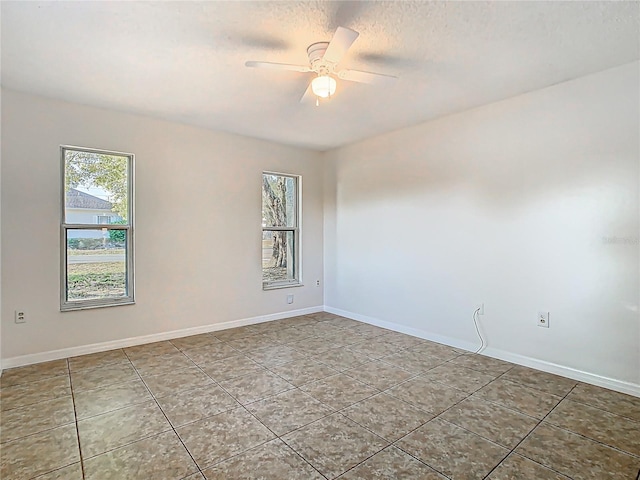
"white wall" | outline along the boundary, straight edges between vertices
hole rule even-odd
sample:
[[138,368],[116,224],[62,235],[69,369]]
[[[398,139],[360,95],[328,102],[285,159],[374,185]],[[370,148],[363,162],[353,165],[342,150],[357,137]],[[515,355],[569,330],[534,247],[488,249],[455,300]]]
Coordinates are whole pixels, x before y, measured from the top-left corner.
[[[314,285],[322,276],[322,168],[318,153],[152,119],[41,98],[4,90],[2,108],[2,356],[7,358],[289,311],[323,305],[323,289]],[[59,149],[61,143],[134,153],[136,157],[135,185],[136,305],[60,313],[59,308],[60,166]],[[306,286],[262,292],[261,273],[261,172],[266,170],[303,175],[303,273]],[[17,325],[12,321],[15,308],[25,310],[28,323]],[[295,294],[294,304],[286,305],[286,294]]]
[[[640,386],[639,259],[639,66],[637,62],[410,128],[397,131],[329,152],[324,159],[332,164],[325,172],[325,306],[450,339],[459,344],[479,344],[471,321],[475,303],[484,302],[486,314],[480,320],[492,351],[531,358]],[[536,315],[539,310],[550,311],[550,329],[536,327]],[[629,238],[608,243],[603,238]]]
[[[3,370],[2,341],[2,323],[3,319],[2,304],[2,275],[0,274],[0,378],[2,375]],[[2,249],[2,218],[1,199],[2,195],[0,190],[0,272],[2,271],[2,257],[1,253]],[[2,152],[0,147],[0,186],[1,188],[2,176]],[[0,89],[0,113],[2,110],[2,93]],[[2,123],[0,120],[0,141],[2,138]]]

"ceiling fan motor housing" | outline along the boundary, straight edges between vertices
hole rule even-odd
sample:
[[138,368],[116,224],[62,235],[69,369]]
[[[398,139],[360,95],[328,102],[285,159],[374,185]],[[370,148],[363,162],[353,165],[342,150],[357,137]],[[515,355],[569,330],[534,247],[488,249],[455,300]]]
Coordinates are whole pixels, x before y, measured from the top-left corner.
[[334,72],[335,64],[324,60],[324,55],[329,45],[329,42],[317,42],[310,45],[307,49],[308,56],[311,68],[315,72],[319,75],[327,75]]

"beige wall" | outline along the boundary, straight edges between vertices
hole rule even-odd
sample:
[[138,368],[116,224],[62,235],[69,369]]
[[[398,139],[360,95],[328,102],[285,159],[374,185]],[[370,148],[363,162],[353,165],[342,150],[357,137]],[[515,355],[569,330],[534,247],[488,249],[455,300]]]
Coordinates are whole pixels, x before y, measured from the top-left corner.
[[[41,98],[4,90],[2,102],[2,356],[7,359],[23,355],[92,344],[318,306],[323,304],[323,287],[315,287],[316,280],[322,280],[322,168],[318,153],[152,119]],[[61,313],[59,309],[60,164],[59,146],[63,144],[129,152],[136,154],[135,189],[136,305]],[[298,174],[303,176],[303,271],[305,286],[271,291],[261,291],[261,172],[265,170]],[[28,323],[19,325],[13,322],[13,310],[24,309]],[[286,304],[286,294],[295,294],[293,305]]]
[[[380,136],[327,153],[325,213],[325,305],[367,319],[380,320],[468,348],[479,346],[472,320],[475,306],[484,301],[486,314],[479,319],[489,345],[488,353],[518,361],[538,360],[541,367],[548,363],[630,384],[629,390],[640,394],[639,243],[639,66],[637,62],[407,129]],[[542,329],[536,325],[537,311],[550,311],[550,329]]]

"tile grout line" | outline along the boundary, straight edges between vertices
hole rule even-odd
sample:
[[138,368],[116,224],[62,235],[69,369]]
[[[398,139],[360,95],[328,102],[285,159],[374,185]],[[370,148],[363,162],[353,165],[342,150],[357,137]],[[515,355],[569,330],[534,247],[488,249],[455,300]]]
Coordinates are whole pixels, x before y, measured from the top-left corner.
[[[299,452],[295,449],[282,437],[292,432],[288,432],[280,436],[276,434],[272,431],[278,440],[279,440],[289,448],[295,455],[301,459],[307,464],[323,478],[328,479],[328,477],[321,472],[309,461]],[[258,417],[252,414],[258,421],[262,423]],[[262,424],[267,428],[267,425]],[[303,428],[302,426],[298,428]],[[327,417],[322,417],[325,418]]]
[[337,477],[333,477],[335,478],[339,477],[356,468],[375,456],[376,455],[390,447],[393,446],[393,443],[384,438],[350,418],[345,415],[340,411],[335,412],[338,413],[348,420],[356,424],[362,428],[366,430],[372,434],[383,440],[386,444],[382,449],[378,450],[374,453],[355,465],[349,468],[345,471],[340,473]]
[[[359,366],[357,365],[342,371],[338,371],[335,375],[331,375],[327,377],[309,382],[303,385],[321,382],[327,378],[333,377],[339,375],[346,375],[355,380],[366,385],[379,390],[375,393],[346,406],[339,409],[336,409],[332,406],[314,397],[308,393],[296,386],[297,389],[309,396],[320,403],[324,406],[330,408],[334,410],[333,412],[315,420],[290,431],[285,434],[286,435],[301,429],[307,426],[322,420],[328,417],[337,413],[339,414],[347,420],[352,422],[369,432],[377,437],[381,438],[387,445],[370,456],[366,458],[357,464],[351,467],[347,470],[339,474],[339,476],[344,474],[360,465],[379,453],[389,447],[394,446],[394,442],[390,442],[386,439],[378,434],[374,432],[367,427],[352,419],[343,413],[343,411],[352,406],[365,401],[376,396],[386,392],[388,390],[400,384],[400,383],[404,383],[419,376],[422,372],[406,379],[398,384],[391,386],[384,390],[379,389],[379,388],[369,384],[349,375],[345,372],[353,368],[357,368]],[[406,371],[400,367],[387,363],[387,365],[390,365],[400,369]],[[281,437],[279,437],[288,447],[294,449],[286,443]],[[341,348],[351,351],[347,346],[337,348]],[[391,396],[395,399],[399,401],[404,401],[394,396]],[[377,359],[373,359],[369,358],[369,362],[378,360]],[[428,422],[428,421],[420,425],[416,429]],[[296,450],[296,453],[300,456],[306,461]],[[269,398],[278,395],[276,394],[270,397],[264,397]],[[323,363],[319,359],[318,362]],[[422,409],[414,406],[414,408]],[[424,412],[430,414],[432,412]],[[430,465],[429,468],[433,468]],[[352,352],[355,353],[359,352]]]
[[[396,443],[412,433],[433,420],[439,417],[449,410],[472,397],[473,395],[486,386],[492,383],[502,376],[514,367],[511,367],[506,371],[499,374],[486,384],[478,388],[470,393],[464,392],[450,385],[436,381],[430,381],[450,388],[452,388],[461,392],[467,394],[467,396],[451,405],[441,412],[426,422],[412,430],[407,433],[400,438],[393,442],[392,445],[399,449],[408,455],[420,462],[424,464],[446,477],[449,478],[445,473],[438,470],[434,467],[425,462],[398,446]],[[509,448],[500,444],[466,428],[451,422],[445,419],[441,418],[440,420],[455,426],[494,444],[502,448],[508,449]],[[443,365],[448,364],[457,358],[466,354],[462,354],[452,358],[439,365],[432,367],[429,369],[422,372],[418,375],[402,382],[395,386],[397,386],[419,377],[425,373],[438,367]],[[506,456],[502,458],[498,464],[487,474],[487,476],[501,464],[517,447],[524,439],[522,439]],[[515,412],[526,416],[536,420],[535,418],[512,409],[508,409]],[[542,421],[541,419],[537,425],[525,436],[525,439],[537,426]],[[400,401],[404,401],[390,393],[387,393]],[[486,402],[489,403],[493,403],[502,407],[507,408],[499,404],[492,402]],[[415,408],[422,410],[421,408],[414,405]],[[395,387],[391,387],[387,390],[390,390]],[[476,372],[478,370],[470,369]],[[431,414],[433,412],[427,412]],[[386,393],[386,390],[385,391],[382,393]],[[570,393],[569,391],[567,395]]]
[[[0,389],[0,391],[4,391],[9,390],[16,388],[24,388],[31,384],[66,376],[70,378],[68,371],[66,374],[53,375],[45,377],[39,380],[32,380],[26,383],[22,383],[4,387]],[[14,410],[30,407],[44,402],[51,401],[64,397],[67,394],[61,394],[50,398],[40,399],[32,403],[23,404],[10,408],[0,409],[0,414]],[[61,360],[67,360],[65,359],[58,359]],[[21,368],[20,366],[15,368]]]
[[620,449],[620,448],[603,442],[597,439],[593,438],[559,425],[548,422],[544,422],[548,425],[566,432],[583,438],[598,444],[604,447],[609,448],[623,454],[636,458],[640,460],[640,455]]
[[[449,410],[472,397],[475,393],[483,387],[480,388],[469,394],[464,398],[448,407],[444,410],[426,422],[412,430],[399,439],[394,442],[393,445],[422,463],[437,471],[448,478],[449,478],[446,474],[438,470],[433,466],[428,464],[404,449],[396,443],[433,420],[438,419],[451,425],[466,431],[473,435],[477,436],[495,445],[504,449],[509,450],[509,448],[468,429],[443,418],[438,418]],[[488,475],[496,468],[510,455],[511,450],[506,456],[502,458],[498,464],[486,475]],[[538,420],[533,417],[529,417],[536,420]],[[536,428],[534,426],[532,430]]]
[[[501,377],[506,373],[514,367],[512,367],[505,372],[496,376],[492,381],[480,387],[473,392],[467,394],[467,396],[451,405],[431,419],[420,426],[415,428],[399,439],[394,442],[393,441],[393,445],[422,463],[437,471],[446,477],[449,478],[447,475],[413,455],[400,447],[396,443],[431,421],[439,417],[449,410],[471,397],[477,392],[486,386],[490,384],[496,380]],[[479,434],[457,424],[450,422],[445,419],[439,419],[464,430],[468,432],[494,444],[502,448],[509,449],[504,446]],[[524,441],[542,421],[542,418],[521,441],[504,457],[500,461],[484,478],[487,478],[505,459]],[[437,383],[462,392],[463,393],[468,393],[460,390],[452,386],[442,383],[435,381],[432,382]],[[452,361],[460,356],[451,359],[439,365],[443,365]],[[553,409],[565,398],[570,392],[568,392],[562,400],[555,406],[553,408],[547,415],[550,414]],[[420,374],[421,375],[424,373],[437,367],[431,368]],[[409,379],[404,382],[405,383],[413,379]],[[570,390],[572,391],[575,386]],[[419,377],[413,377],[414,379]],[[529,416],[526,413],[525,416]],[[530,417],[534,419],[536,417]],[[393,396],[397,399],[398,397]],[[489,403],[494,403],[492,402],[486,402]],[[394,396],[391,394],[388,395]],[[421,409],[418,407],[415,408]],[[511,409],[509,410],[516,411]],[[497,404],[501,406],[503,405]],[[478,354],[473,354],[476,355]],[[401,400],[403,399],[398,399]],[[505,408],[507,407],[502,407]],[[521,412],[516,412],[519,413]]]
[[[228,395],[235,401],[237,402],[238,406],[223,411],[218,413],[222,413],[226,411],[234,410],[241,407],[248,413],[253,417],[262,425],[266,428],[277,438],[280,437],[268,427],[247,409],[245,405],[242,403],[233,395],[222,386],[219,381],[214,378],[205,371],[203,370],[202,366],[194,362],[195,366],[206,376],[211,379],[213,383]],[[272,372],[267,368],[261,364],[252,359],[244,352],[238,351],[240,355],[244,356],[269,372],[277,376],[274,372]],[[297,387],[291,384],[294,388],[287,390],[256,400],[256,402],[263,400],[266,398],[270,398],[279,394],[296,389]],[[185,425],[199,421],[206,418],[210,418],[218,414],[211,414],[213,415],[206,416],[183,425],[181,427]],[[230,378],[225,380],[230,380],[241,377],[251,375],[251,373]],[[228,458],[232,458],[243,453],[248,450],[244,450],[244,451],[237,454]],[[252,447],[253,448],[268,443],[268,441]],[[223,360],[231,357],[224,357],[219,360]],[[220,342],[227,343],[222,341]],[[228,460],[226,459],[221,461]],[[283,379],[281,380],[287,381]]]
[[[26,435],[4,442],[0,446],[0,450],[2,445],[44,433],[62,427],[74,424],[76,432],[76,438],[78,442],[78,451],[80,458],[79,462],[81,465],[81,471],[83,472],[81,459],[82,460],[77,422],[75,411],[75,404],[73,396],[73,392],[68,359],[59,359],[64,360],[66,364],[66,373],[55,375],[48,375],[38,380],[30,380],[29,382],[12,385],[3,389],[25,386],[32,382],[45,381],[51,378],[67,376],[69,380],[69,387],[70,395],[74,412],[74,420],[61,425],[57,425]],[[52,398],[38,401],[31,404],[0,411],[0,418],[3,412],[30,407],[41,403],[53,401],[68,396],[63,394]],[[77,462],[72,462],[38,474],[36,478],[69,467]],[[82,474],[84,479],[84,473]]]
[[[640,459],[640,455],[635,454],[621,449],[615,446],[611,445],[599,440],[550,422],[544,422],[551,426],[593,442],[605,447],[619,452],[626,455]],[[569,392],[541,419],[534,429],[538,427],[563,401],[574,401],[569,398],[570,395],[580,382],[573,386]],[[596,407],[592,407],[604,412],[613,415],[619,416],[623,418],[627,421],[632,421],[635,423],[640,423],[632,419],[628,418]],[[582,405],[592,406],[588,404],[582,404]]]
[[[605,413],[619,417],[623,418],[625,421],[629,421],[640,424],[640,416],[638,419],[618,413],[613,412],[605,409],[601,407],[587,403],[583,400],[578,400],[574,398],[567,398],[568,401],[574,402],[584,406],[590,407],[598,410]],[[612,391],[612,392],[619,393],[619,392]],[[581,383],[583,382],[578,382]],[[622,394],[625,395],[627,394]]]
[[85,473],[84,461],[84,457],[82,451],[82,446],[79,433],[78,417],[73,384],[70,367],[69,358],[66,359],[69,376],[69,381],[74,413],[75,426],[79,452],[81,472],[83,480],[86,478]]
[[[397,444],[401,440],[435,419],[439,417],[447,411],[469,398],[473,394],[467,394],[467,396],[456,402],[451,405],[441,412],[437,414],[426,422],[407,433],[400,438],[394,441],[392,445],[399,449],[403,452],[447,478],[451,480],[451,477],[433,466],[424,461],[407,451]],[[480,437],[484,439],[485,438],[479,435],[474,432],[469,432]],[[459,428],[464,428],[454,424],[452,424]],[[422,410],[423,409],[414,405],[418,409]],[[489,442],[499,445],[492,441]],[[428,411],[429,414],[434,413],[429,411]],[[441,419],[442,422],[447,420]],[[500,463],[505,459],[503,458]],[[460,390],[463,393],[467,393]]]
[[[142,401],[129,404],[101,413],[93,415],[81,419],[78,421],[84,421],[102,415],[110,414],[124,409],[140,405],[144,403],[152,402],[153,396],[133,365],[131,364],[135,371],[138,375],[138,379],[143,385],[151,397],[151,399],[147,399]],[[87,458],[89,460],[104,454],[109,453],[123,447],[128,446],[140,441],[171,431],[168,429],[161,432],[148,434],[136,440],[130,441],[116,447],[110,448],[102,452]],[[125,382],[111,384],[91,390],[100,389],[131,382],[136,380],[130,380]]]
[[501,465],[508,456],[512,454],[516,454],[528,459],[552,471],[561,475],[565,475],[560,472],[549,466],[543,464],[535,460],[518,453],[514,451],[527,440],[533,433],[542,423],[560,404],[573,390],[578,384],[574,385],[550,411],[540,419],[536,425],[519,441],[499,463],[489,472],[485,475],[484,479],[487,479],[496,468]]
[[[196,473],[200,473],[204,478],[204,475],[198,464],[193,457],[191,453],[184,443],[182,439],[171,422],[153,394],[150,389],[146,382],[138,370],[132,362],[133,367],[140,379],[151,396],[155,404],[158,408],[164,417],[167,421],[173,432],[193,462],[196,467],[198,471],[187,474],[184,478]],[[144,438],[151,438],[157,435],[160,435],[165,432],[161,432],[154,435],[151,435]],[[125,355],[129,358],[125,350]]]
[[[409,455],[445,476],[445,477],[450,478],[444,473],[434,467],[416,457],[399,446],[396,443],[433,420],[438,418],[449,410],[472,397],[477,392],[486,386],[498,379],[501,375],[499,375],[490,382],[482,386],[470,393],[464,392],[450,385],[448,385],[435,381],[432,383],[437,383],[461,392],[467,394],[467,396],[451,405],[420,426],[412,430],[408,433],[394,442],[394,446]],[[500,444],[466,428],[440,417],[440,421],[448,423],[456,427],[466,431],[498,446],[507,449],[505,446]],[[500,465],[509,454],[508,454],[490,471],[492,471]],[[444,363],[449,363],[452,359]]]
[[[240,407],[244,409],[248,413],[275,436],[275,438],[254,446],[250,448],[236,454],[211,465],[207,468],[213,467],[213,466],[245,453],[250,450],[258,447],[276,439],[278,439],[284,443],[289,449],[323,477],[327,478],[320,472],[305,458],[301,455],[294,449],[285,441],[270,428],[265,424],[244,405],[240,402],[230,393],[217,381],[212,377],[205,372],[199,365],[196,366],[206,375],[221,389],[238,403]],[[298,389],[295,385],[291,384],[294,388],[280,392],[271,396],[272,397],[282,393]],[[256,400],[257,401],[265,400],[264,398]],[[209,416],[204,418],[210,418]],[[274,373],[274,375],[278,375]],[[264,397],[269,398],[271,397]]]
[[[67,357],[69,358],[54,360],[61,361],[63,360],[67,362],[67,373],[53,375],[49,375],[38,380],[32,380],[28,383],[21,383],[4,388],[22,387],[34,382],[45,381],[54,378],[61,377],[65,377],[69,378],[69,395],[63,394],[57,396],[32,403],[0,411],[0,417],[5,412],[9,412],[15,410],[33,407],[38,404],[51,402],[63,399],[68,396],[71,397],[74,413],[74,420],[61,424],[55,424],[49,427],[44,428],[35,432],[23,435],[1,443],[4,444],[20,440],[53,430],[61,427],[70,425],[79,421],[85,420],[86,418],[78,419],[76,410],[75,399],[75,391],[72,386],[71,375],[74,372],[70,372],[68,360],[73,357]],[[53,472],[66,467],[74,463],[51,470]],[[116,384],[110,384],[106,386],[118,385]],[[120,407],[114,411],[126,407]],[[98,415],[92,415],[90,418]]]
[[[404,453],[410,456],[424,465],[439,473],[440,473],[448,479],[451,478],[446,475],[425,462],[403,450],[403,449],[396,445],[398,441],[425,425],[437,417],[437,415],[422,423],[405,434],[401,437],[393,441],[390,441],[378,434],[366,426],[342,413],[344,410],[373,397],[368,397],[368,398],[343,408],[337,413],[340,413],[348,419],[366,430],[388,442],[388,445],[381,450],[346,471],[354,469],[382,451],[390,447],[396,448],[400,450]],[[406,403],[411,406],[429,415],[434,414],[410,403],[389,394],[386,394],[391,396],[397,401]],[[378,394],[386,392],[382,391]]]
[[[411,453],[405,450],[400,446],[396,445],[395,442],[391,445],[396,448],[405,454],[417,461],[421,464],[426,466],[444,477],[449,480],[453,478],[443,472],[432,466],[427,463]],[[424,425],[430,422],[427,422],[420,427],[418,427],[407,434],[408,435]]]

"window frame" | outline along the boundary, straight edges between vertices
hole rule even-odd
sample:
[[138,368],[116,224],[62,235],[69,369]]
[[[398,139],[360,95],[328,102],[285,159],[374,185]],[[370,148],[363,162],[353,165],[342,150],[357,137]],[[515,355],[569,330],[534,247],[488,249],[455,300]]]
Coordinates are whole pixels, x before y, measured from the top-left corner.
[[[278,289],[303,286],[302,279],[301,243],[302,237],[301,229],[302,221],[302,177],[301,175],[264,170],[261,175],[261,181],[265,175],[272,175],[290,178],[295,180],[296,191],[294,196],[296,203],[294,210],[295,214],[295,221],[293,227],[275,227],[263,226],[261,230],[261,243],[264,236],[265,231],[277,232],[278,231],[292,232],[294,247],[292,250],[293,254],[294,270],[294,278],[289,280],[269,281],[262,281],[262,288],[264,291]],[[262,214],[263,191],[261,187],[261,212]]]
[[[135,304],[134,248],[134,222],[135,218],[134,199],[134,187],[135,155],[131,153],[67,145],[60,145],[61,169],[61,194],[60,205],[61,209],[60,234],[61,267],[60,272],[60,308],[61,312]],[[128,224],[86,224],[66,223],[66,151],[77,151],[97,154],[127,157],[127,184]],[[127,288],[127,295],[123,297],[117,297],[68,301],[67,296],[67,232],[71,230],[95,230],[104,228],[111,230],[124,230],[126,241],[125,255],[126,269],[125,280]]]

